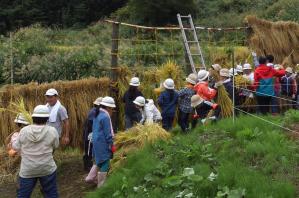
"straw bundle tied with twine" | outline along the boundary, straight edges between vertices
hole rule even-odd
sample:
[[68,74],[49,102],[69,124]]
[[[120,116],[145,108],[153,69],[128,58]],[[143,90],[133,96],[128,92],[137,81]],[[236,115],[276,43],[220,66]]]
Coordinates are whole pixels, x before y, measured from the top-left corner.
[[[217,97],[216,102],[221,108],[221,116],[224,118],[231,117],[233,112],[233,110],[232,105],[233,107],[232,101],[229,96],[229,95],[226,90],[224,86],[225,85],[220,85],[222,86],[218,87],[217,93]],[[213,79],[217,82],[220,81],[220,77],[219,73],[215,70],[210,70],[210,74]]]
[[276,63],[281,63],[285,66],[292,66],[295,70],[295,65],[299,63],[299,24],[294,22],[282,22],[284,21],[272,22],[268,21],[259,19],[253,16],[246,17],[246,22],[252,29],[249,35],[249,40],[248,38],[250,48],[257,52],[258,55],[263,55],[272,54],[275,58]]
[[159,140],[168,140],[171,136],[171,134],[164,130],[160,125],[156,124],[150,124],[148,125],[137,125],[134,127],[125,132],[121,132],[116,134],[114,142],[118,150],[114,155],[114,159],[112,161],[112,170],[120,166],[126,158],[126,156],[130,153],[135,151],[143,147],[147,144],[151,144]]

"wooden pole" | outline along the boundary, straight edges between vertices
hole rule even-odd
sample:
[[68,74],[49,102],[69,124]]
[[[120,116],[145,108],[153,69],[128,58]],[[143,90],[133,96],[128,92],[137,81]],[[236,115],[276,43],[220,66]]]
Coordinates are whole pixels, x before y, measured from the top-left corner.
[[111,62],[112,76],[111,74],[112,79],[114,82],[117,81],[118,76],[117,72],[118,62],[118,54],[119,36],[119,24],[115,23],[113,23],[112,26],[112,40],[111,57]]
[[10,32],[10,61],[11,69],[10,67],[11,72],[10,70],[11,74],[11,84],[14,84],[14,69],[13,60],[13,56],[12,41],[12,35]]

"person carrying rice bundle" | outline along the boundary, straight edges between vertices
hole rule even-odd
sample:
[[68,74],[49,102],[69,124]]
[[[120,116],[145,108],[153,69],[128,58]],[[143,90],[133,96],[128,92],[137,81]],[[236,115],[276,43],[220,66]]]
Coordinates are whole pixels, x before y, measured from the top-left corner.
[[[296,80],[293,75],[293,70],[291,67],[287,67],[285,71],[285,75],[283,77],[282,76],[280,81],[281,83],[281,96],[288,100],[289,101],[284,100],[282,100],[281,99],[283,112],[284,112],[288,109],[295,107],[297,91],[297,84]],[[294,102],[290,102],[290,101],[292,101]]]

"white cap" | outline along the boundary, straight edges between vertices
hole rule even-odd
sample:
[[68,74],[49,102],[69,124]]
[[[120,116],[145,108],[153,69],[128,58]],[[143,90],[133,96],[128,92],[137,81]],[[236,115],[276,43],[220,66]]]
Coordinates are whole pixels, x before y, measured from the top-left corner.
[[235,69],[237,72],[243,72],[243,68],[242,65],[237,65]]
[[101,101],[102,101],[103,98],[101,97],[97,98],[93,103],[94,105],[98,105],[99,106]]
[[293,73],[293,69],[290,67],[288,67],[284,70],[289,73]]
[[136,87],[140,86],[140,81],[138,77],[135,77],[131,78],[129,85],[130,83],[131,86],[135,86]]
[[190,73],[186,79],[186,81],[194,85],[197,83],[198,78],[196,74],[192,73],[191,74]]
[[145,106],[145,98],[141,96],[139,96],[132,102],[135,104],[142,107]]
[[225,77],[230,77],[229,70],[225,68],[224,68],[220,70],[220,76]]
[[53,96],[57,95],[58,97],[58,93],[57,90],[56,90],[52,88],[48,90],[47,91],[45,95],[46,96]]
[[19,114],[18,114],[14,121],[16,123],[27,125],[31,124],[26,120],[25,116],[21,113]]
[[48,107],[45,105],[39,105],[35,107],[33,112],[32,117],[35,117],[46,118],[50,116],[50,112]]
[[[236,69],[232,68],[230,68],[229,73],[229,74],[231,78],[234,74],[236,77],[237,73]],[[233,74],[233,72],[234,72],[234,73]]]
[[213,64],[212,67],[214,70],[219,71],[220,71],[222,67],[218,64]]
[[243,66],[243,70],[251,70],[252,68],[250,64],[249,63],[245,63]]
[[205,70],[200,70],[198,73],[198,81],[201,82],[205,80],[206,80],[209,75],[209,72]]
[[107,96],[105,97],[104,97],[100,103],[102,105],[108,107],[115,108],[116,107],[114,99],[111,97]]
[[175,88],[174,81],[170,78],[169,78],[165,80],[163,84],[163,86],[167,89],[174,89]]

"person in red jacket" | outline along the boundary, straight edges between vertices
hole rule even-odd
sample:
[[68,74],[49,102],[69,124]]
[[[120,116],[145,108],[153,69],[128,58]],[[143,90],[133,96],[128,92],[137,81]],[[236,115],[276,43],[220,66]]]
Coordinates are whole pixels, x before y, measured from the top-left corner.
[[205,70],[200,70],[198,73],[198,82],[194,87],[195,92],[196,90],[197,95],[199,95],[203,100],[210,101],[216,97],[217,91],[214,89],[210,88],[208,83],[209,77],[209,72]]
[[273,96],[275,96],[274,87],[274,81],[275,77],[281,77],[285,75],[285,71],[282,67],[278,70],[272,69],[274,68],[270,67],[266,66],[267,60],[265,57],[261,56],[260,58],[259,56],[259,65],[256,69],[254,73],[254,83],[253,87],[255,91],[260,113],[265,114],[269,113],[270,107],[270,103]]

